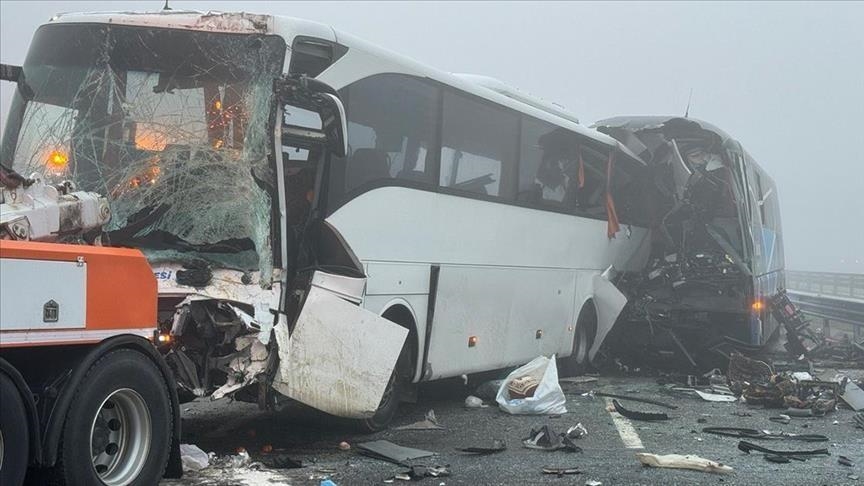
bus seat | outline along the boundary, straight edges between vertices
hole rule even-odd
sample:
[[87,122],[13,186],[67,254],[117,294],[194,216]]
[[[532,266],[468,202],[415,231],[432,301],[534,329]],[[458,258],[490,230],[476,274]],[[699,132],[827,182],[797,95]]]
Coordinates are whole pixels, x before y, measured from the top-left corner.
[[388,156],[385,152],[376,149],[368,148],[357,148],[349,159],[346,174],[347,183],[352,187],[357,187],[374,180],[390,178],[390,167]]

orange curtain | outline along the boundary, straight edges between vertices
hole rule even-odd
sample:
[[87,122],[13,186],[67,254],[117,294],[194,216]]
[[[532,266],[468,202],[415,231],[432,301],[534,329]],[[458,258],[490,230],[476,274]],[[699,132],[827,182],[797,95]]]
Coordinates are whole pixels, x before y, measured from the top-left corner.
[[610,151],[607,164],[606,193],[607,225],[607,237],[610,239],[614,238],[616,234],[620,229],[620,225],[618,219],[612,194],[612,185],[611,181],[613,172],[614,152]]

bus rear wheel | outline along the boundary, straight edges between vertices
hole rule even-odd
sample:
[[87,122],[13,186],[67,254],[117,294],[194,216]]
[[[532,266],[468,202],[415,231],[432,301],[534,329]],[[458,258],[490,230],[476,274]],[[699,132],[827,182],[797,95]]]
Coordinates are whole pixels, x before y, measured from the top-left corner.
[[23,483],[27,471],[29,450],[29,436],[25,406],[20,394],[11,379],[4,374],[0,372],[0,425],[0,485],[19,486]]
[[60,462],[56,473],[69,486],[86,485],[125,486],[132,484],[158,484],[167,466],[173,420],[169,391],[161,372],[149,358],[134,350],[122,349],[107,354],[92,365],[80,385],[66,418],[60,448]]

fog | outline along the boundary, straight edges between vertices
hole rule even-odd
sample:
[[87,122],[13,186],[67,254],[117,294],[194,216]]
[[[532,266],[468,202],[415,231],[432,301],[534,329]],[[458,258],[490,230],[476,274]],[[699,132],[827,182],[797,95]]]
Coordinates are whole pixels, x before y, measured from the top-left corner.
[[[617,114],[684,114],[691,91],[690,115],[714,123],[739,140],[777,182],[781,202],[787,267],[792,269],[864,273],[864,191],[860,188],[864,173],[861,137],[864,107],[864,3],[613,3],[497,3],[489,2],[347,3],[213,2],[170,1],[171,8],[235,10],[296,16],[323,22],[443,70],[491,75],[530,93],[565,106],[586,124]],[[0,60],[21,65],[34,30],[54,13],[72,11],[161,9],[162,1],[98,2],[89,1],[19,2],[0,1]],[[0,93],[0,109],[4,123],[13,88],[5,82]]]

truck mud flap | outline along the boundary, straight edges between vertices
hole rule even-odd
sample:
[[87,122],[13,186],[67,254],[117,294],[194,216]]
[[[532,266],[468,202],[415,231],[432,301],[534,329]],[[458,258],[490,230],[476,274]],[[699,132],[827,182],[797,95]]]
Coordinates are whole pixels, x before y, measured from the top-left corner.
[[376,412],[408,333],[407,329],[347,301],[326,289],[312,285],[292,332],[283,322],[274,328],[278,346],[279,366],[272,383],[273,388],[283,395],[330,414],[350,418],[369,418]]
[[594,358],[627,302],[626,296],[618,290],[616,286],[609,280],[612,269],[611,267],[604,272],[593,277],[593,298],[597,313],[597,327],[596,332],[592,346],[589,352],[589,360]]

